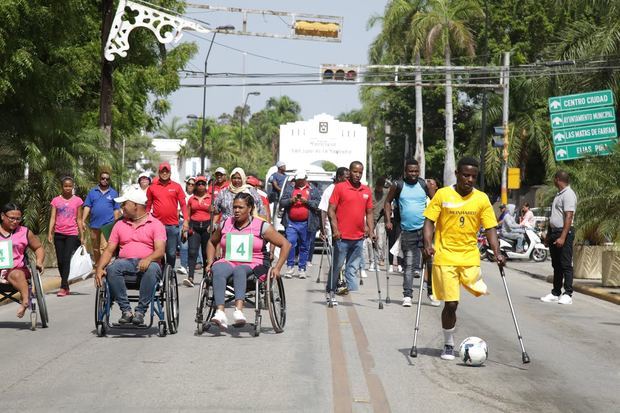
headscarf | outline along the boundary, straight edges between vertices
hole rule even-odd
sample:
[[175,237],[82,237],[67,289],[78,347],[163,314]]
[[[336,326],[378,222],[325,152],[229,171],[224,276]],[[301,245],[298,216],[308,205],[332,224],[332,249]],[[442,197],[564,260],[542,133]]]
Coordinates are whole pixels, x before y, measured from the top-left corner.
[[[228,188],[228,190],[232,193],[236,195],[236,194],[244,192],[249,192],[249,190],[250,186],[246,184],[247,178],[245,173],[243,169],[239,167],[237,167],[232,170],[229,176],[231,177],[230,184]],[[240,176],[242,181],[242,185],[238,187],[234,187],[232,183],[232,176],[238,173]]]

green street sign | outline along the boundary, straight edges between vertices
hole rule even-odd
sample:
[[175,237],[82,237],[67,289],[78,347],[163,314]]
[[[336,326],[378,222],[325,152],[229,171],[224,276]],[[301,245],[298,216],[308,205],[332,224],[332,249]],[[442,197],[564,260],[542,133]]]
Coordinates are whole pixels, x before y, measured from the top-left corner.
[[553,130],[553,141],[555,145],[594,141],[612,138],[616,138],[618,136],[616,124],[614,121],[613,123],[609,123],[586,126],[571,128],[557,130]]
[[593,92],[578,94],[554,97],[548,99],[548,104],[550,113],[564,112],[564,111],[585,109],[603,106],[614,105],[612,90],[602,90]]
[[582,158],[589,156],[600,156],[609,155],[618,141],[617,139],[609,139],[600,141],[574,144],[564,145],[557,145],[554,149],[555,157],[556,161],[564,161]]
[[553,129],[558,129],[579,126],[602,123],[609,122],[615,122],[616,118],[615,113],[615,109],[612,105],[608,107],[605,107],[575,111],[563,112],[550,115],[551,124]]

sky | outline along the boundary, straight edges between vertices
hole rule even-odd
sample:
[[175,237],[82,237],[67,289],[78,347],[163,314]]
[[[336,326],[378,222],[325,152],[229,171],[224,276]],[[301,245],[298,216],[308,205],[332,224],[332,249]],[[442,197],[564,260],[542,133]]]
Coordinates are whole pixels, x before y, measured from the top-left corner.
[[[372,14],[383,14],[387,0],[315,0],[311,1],[289,0],[275,0],[255,1],[243,0],[208,2],[201,0],[189,0],[188,3],[317,14],[340,16],[344,18],[341,43],[336,43],[218,34],[208,60],[208,73],[236,73],[240,74],[273,73],[294,73],[315,74],[319,78],[321,64],[367,64],[369,46],[381,29],[378,25],[368,31],[367,23]],[[300,104],[303,119],[309,119],[320,113],[326,113],[335,116],[361,107],[358,86],[335,86],[316,85],[308,86],[207,87],[206,116],[216,117],[223,113],[232,113],[235,107],[242,105],[247,93],[257,91],[260,96],[249,96],[248,104],[252,113],[261,110],[270,97],[288,96]],[[182,87],[170,96],[171,109],[166,118],[167,123],[174,117],[185,119],[189,115],[202,116],[203,88]],[[241,14],[217,12],[188,8],[185,16],[208,23],[213,27],[231,24],[241,30],[242,21]],[[248,31],[283,33],[290,31],[287,27],[293,20],[289,17],[251,15],[248,20]],[[202,71],[212,35],[185,31],[181,42],[196,42],[199,48],[198,52],[187,66],[187,70]],[[181,84],[202,85],[202,78],[182,78]],[[232,80],[210,77],[207,84],[239,82],[242,80]],[[248,82],[265,82],[269,79],[247,79]],[[255,55],[266,57],[270,60]]]

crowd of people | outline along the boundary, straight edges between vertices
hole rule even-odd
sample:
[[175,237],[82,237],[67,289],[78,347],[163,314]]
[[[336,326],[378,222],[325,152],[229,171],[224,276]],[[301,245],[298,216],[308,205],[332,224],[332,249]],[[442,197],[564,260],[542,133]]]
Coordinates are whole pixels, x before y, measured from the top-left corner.
[[[164,261],[186,277],[182,284],[194,288],[196,271],[201,262],[203,274],[211,273],[217,310],[211,322],[227,329],[228,321],[224,308],[227,279],[232,277],[235,291],[233,321],[237,327],[246,323],[243,308],[247,276],[251,273],[263,275],[272,267],[271,276],[305,279],[318,238],[330,255],[325,301],[331,307],[338,304],[336,295],[356,291],[368,271],[402,272],[402,306],[411,308],[415,279],[423,278],[430,305],[437,306],[444,302],[441,320],[445,340],[441,358],[454,359],[454,330],[461,285],[476,297],[489,293],[480,273],[480,258],[476,245],[478,231],[482,228],[499,265],[503,265],[506,259],[500,252],[496,228],[500,225],[503,237],[514,237],[519,251],[523,248],[522,231],[534,227],[534,216],[527,203],[523,205],[518,224],[512,209],[500,204],[499,221],[495,216],[488,196],[474,188],[479,168],[477,160],[464,158],[457,163],[455,186],[442,187],[436,178],[423,179],[419,164],[414,160],[406,161],[402,176],[390,182],[384,177],[378,178],[372,188],[363,183],[364,165],[359,161],[337,168],[332,183],[323,190],[300,167],[289,171],[283,162],[278,162],[263,192],[263,181],[239,168],[233,169],[229,176],[224,168],[217,168],[211,178],[202,175],[188,178],[184,187],[171,179],[171,164],[160,163],[155,178],[144,172],[120,195],[111,185],[111,170],[101,170],[98,183],[83,200],[76,195],[74,179],[67,176],[60,179],[60,194],[51,200],[48,242],[54,245],[61,281],[58,297],[65,297],[71,294],[68,280],[71,258],[80,245],[86,245],[88,232],[96,266],[95,281],[98,286],[106,276],[112,296],[122,311],[119,323],[141,325]],[[554,271],[554,288],[542,301],[566,304],[572,303],[572,221],[576,207],[576,197],[569,185],[568,175],[560,170],[553,180],[559,192],[553,202],[548,237]],[[9,283],[27,298],[29,271],[23,260],[28,247],[35,251],[37,268],[43,269],[44,253],[40,240],[22,224],[22,209],[13,203],[3,206],[0,230],[0,242],[11,240],[12,267],[0,270],[0,282]],[[123,276],[132,271],[141,274],[140,299],[133,311],[127,298]],[[282,236],[272,222],[280,216],[284,230]],[[23,301],[17,315],[23,317],[27,304]],[[181,253],[180,266],[176,266],[177,253]]]

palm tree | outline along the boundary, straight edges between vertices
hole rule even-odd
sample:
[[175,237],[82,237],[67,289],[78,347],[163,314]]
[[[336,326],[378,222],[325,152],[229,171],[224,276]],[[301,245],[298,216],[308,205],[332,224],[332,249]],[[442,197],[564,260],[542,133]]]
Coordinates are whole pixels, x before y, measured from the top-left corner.
[[181,123],[181,118],[175,116],[170,122],[169,124],[165,124],[160,127],[155,134],[154,137],[160,139],[181,139],[185,138],[185,132],[187,128],[186,124]]
[[416,12],[411,21],[414,44],[422,45],[427,58],[430,59],[436,49],[442,50],[446,68],[445,79],[445,132],[446,150],[443,175],[444,185],[453,185],[456,180],[454,175],[455,165],[453,118],[452,89],[452,75],[449,69],[453,51],[461,50],[472,56],[475,52],[475,43],[473,35],[467,25],[471,20],[484,15],[480,5],[474,0],[429,0],[424,6],[422,11]]

